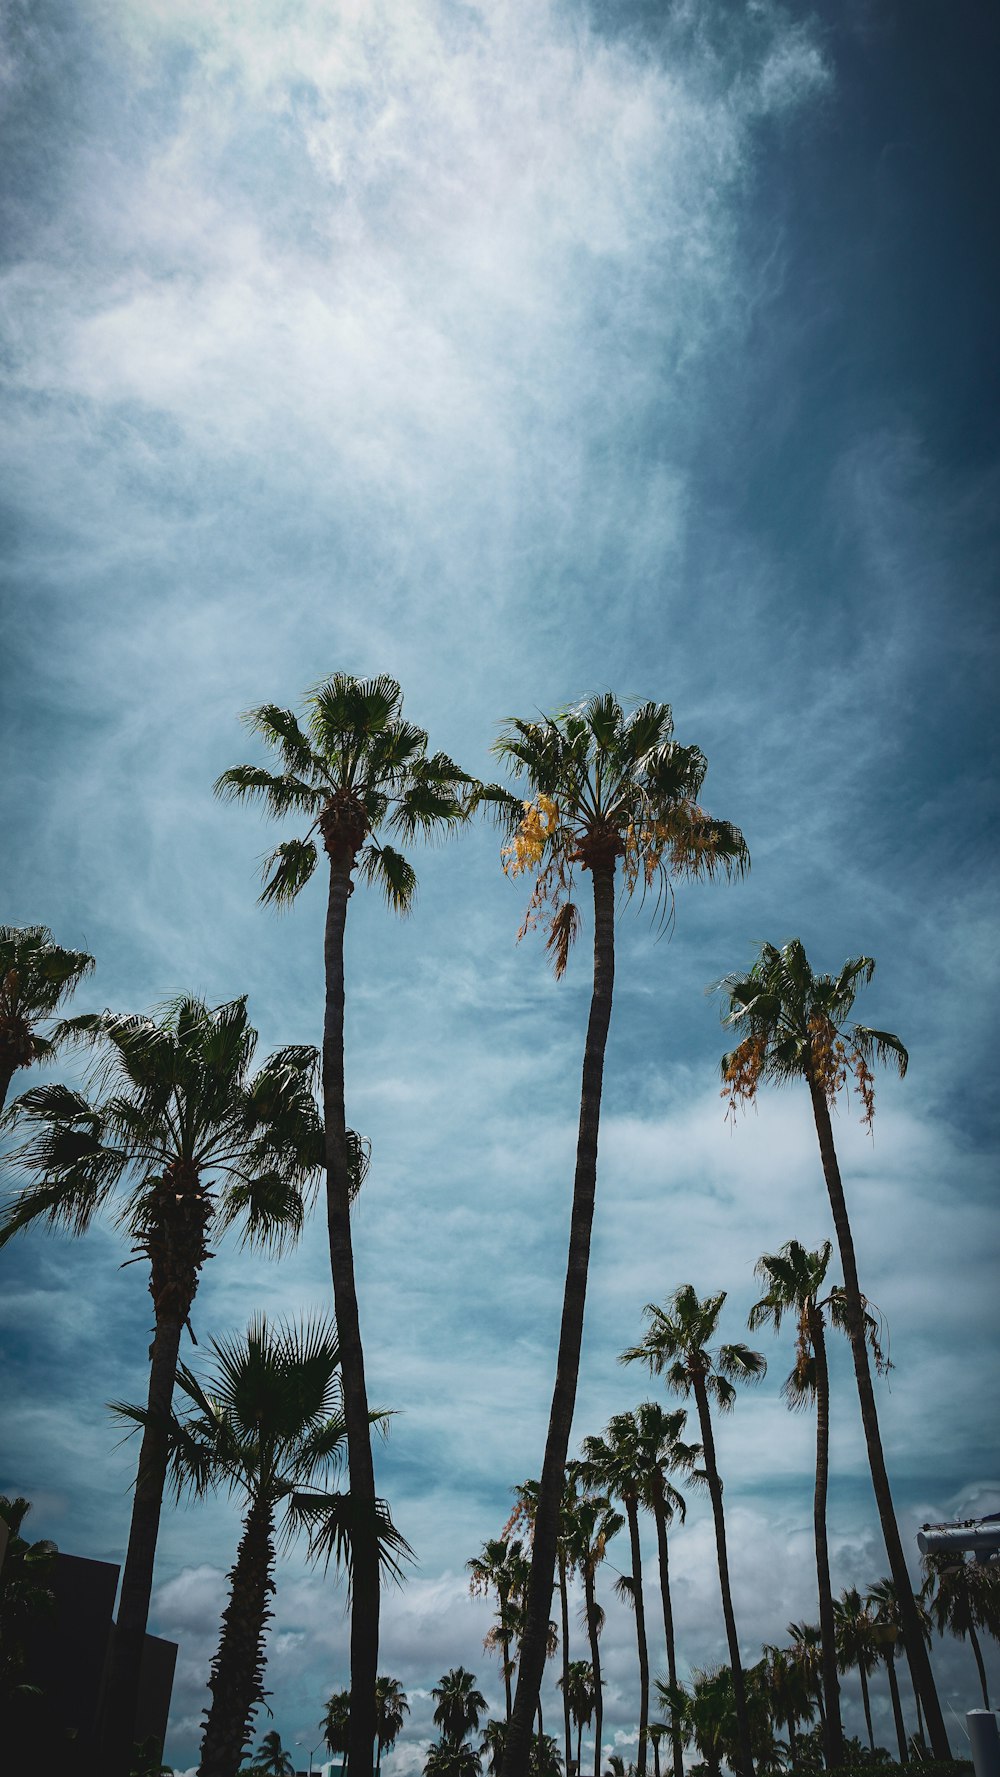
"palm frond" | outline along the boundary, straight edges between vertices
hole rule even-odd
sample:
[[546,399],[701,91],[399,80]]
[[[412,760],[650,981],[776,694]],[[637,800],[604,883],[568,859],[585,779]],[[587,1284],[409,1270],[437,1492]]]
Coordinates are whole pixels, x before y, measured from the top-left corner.
[[867,1063],[875,1060],[884,1065],[891,1063],[895,1066],[900,1078],[905,1076],[908,1065],[908,1052],[899,1038],[893,1033],[854,1023],[850,1031],[851,1041]]
[[273,903],[279,907],[289,906],[311,877],[317,865],[317,852],[315,844],[309,840],[292,840],[281,843],[265,860],[261,872],[264,884],[259,900],[263,904]]
[[402,917],[411,911],[417,888],[417,878],[414,869],[402,855],[390,846],[369,841],[359,852],[357,861],[360,878],[381,888],[387,906]]
[[279,775],[257,766],[245,764],[228,769],[216,779],[213,790],[222,800],[240,803],[261,801],[273,817],[278,818],[291,812],[316,814],[323,807],[327,792],[290,773]]

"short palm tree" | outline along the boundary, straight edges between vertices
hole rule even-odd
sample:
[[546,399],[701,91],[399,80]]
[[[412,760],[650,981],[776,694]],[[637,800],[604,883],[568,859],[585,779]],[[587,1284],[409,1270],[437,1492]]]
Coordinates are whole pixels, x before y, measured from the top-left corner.
[[458,1744],[471,1733],[478,1731],[480,1718],[487,1710],[486,1700],[477,1687],[475,1676],[464,1667],[448,1670],[430,1693],[437,1700],[433,1717],[434,1723],[441,1728],[444,1740]]
[[348,1734],[350,1714],[350,1691],[346,1689],[331,1695],[327,1702],[324,1716],[319,1725],[323,1734],[326,1745],[332,1755],[346,1755],[348,1747]]
[[622,1353],[622,1361],[644,1361],[654,1374],[663,1374],[669,1387],[680,1393],[693,1395],[699,1416],[704,1470],[713,1508],[721,1593],[731,1664],[740,1777],[754,1777],[749,1717],[730,1584],[721,1480],[717,1466],[710,1402],[722,1411],[732,1411],[736,1397],[735,1382],[759,1382],[767,1367],[764,1357],[744,1344],[728,1344],[712,1349],[726,1292],[700,1300],[690,1284],[681,1286],[663,1308],[651,1303],[644,1310],[649,1324],[641,1344]]
[[66,949],[56,944],[49,929],[43,925],[23,928],[1,925],[0,930],[0,1111],[4,1106],[13,1074],[19,1069],[54,1056],[62,1034],[60,1027],[50,1023],[58,1008],[95,967],[94,958],[87,953]]
[[294,1765],[292,1757],[282,1746],[280,1735],[276,1730],[271,1730],[264,1735],[261,1742],[254,1755],[254,1763],[258,1770],[270,1777],[294,1777]]
[[798,1765],[797,1728],[811,1718],[815,1709],[810,1685],[796,1657],[795,1651],[765,1644],[761,1675],[762,1686],[766,1694],[773,1717],[787,1729],[790,1762],[794,1771]]
[[[813,1515],[819,1602],[824,1700],[823,1732],[826,1763],[830,1769],[844,1763],[833,1605],[826,1522],[829,1466],[830,1394],[825,1335],[826,1318],[842,1331],[847,1331],[846,1292],[836,1287],[823,1294],[832,1248],[828,1240],[813,1252],[792,1239],[775,1254],[763,1254],[754,1270],[766,1287],[762,1298],[751,1308],[748,1324],[752,1331],[771,1323],[777,1333],[786,1314],[795,1316],[797,1333],[794,1366],[781,1389],[790,1407],[797,1410],[815,1401],[817,1411],[816,1466]],[[880,1346],[878,1320],[863,1301],[865,1335],[879,1374],[889,1366]]]
[[922,1559],[926,1577],[922,1595],[932,1620],[939,1633],[949,1632],[963,1641],[968,1637],[975,1659],[985,1709],[990,1710],[986,1672],[978,1632],[983,1629],[995,1639],[1000,1639],[1000,1571],[995,1563],[981,1564],[973,1558],[950,1554],[944,1555],[929,1554]]
[[646,1738],[653,1751],[654,1777],[661,1777],[661,1764],[660,1747],[663,1739],[669,1736],[673,1739],[669,1725],[664,1722],[651,1722],[647,1727]]
[[573,710],[539,720],[510,719],[493,749],[527,792],[526,800],[491,785],[477,799],[493,806],[511,838],[503,858],[509,874],[528,872],[536,877],[524,928],[543,917],[557,976],[563,972],[580,921],[573,890],[578,869],[591,874],[594,908],[594,973],[584,1060],[569,1250],[557,1366],[541,1479],[518,1687],[505,1751],[504,1777],[523,1777],[542,1677],[565,1467],[577,1388],[596,1185],[597,1154],[604,1061],[613,998],[615,878],[621,859],[625,892],[656,890],[656,906],[669,916],[675,878],[740,874],[748,865],[748,851],[738,829],[708,816],[698,803],[707,763],[698,748],[675,743],[670,707],[648,702],[627,715],[615,697],[606,693]]
[[879,1650],[875,1629],[875,1612],[856,1588],[846,1588],[834,1604],[838,1659],[841,1671],[845,1673],[857,1668],[859,1674],[866,1727],[870,1752],[875,1750],[868,1679],[878,1662]]
[[596,1573],[605,1557],[607,1545],[624,1526],[624,1518],[614,1510],[608,1496],[596,1493],[584,1493],[574,1504],[567,1531],[568,1557],[580,1575],[584,1588],[584,1611],[590,1648],[594,1685],[595,1751],[594,1777],[600,1777],[603,1718],[603,1685],[601,1669],[599,1637],[604,1623],[604,1613],[596,1598]]
[[876,965],[871,957],[850,958],[836,976],[814,974],[800,941],[794,938],[780,948],[762,944],[758,959],[745,975],[732,974],[719,984],[729,1004],[725,1022],[741,1037],[736,1048],[722,1059],[722,1074],[732,1105],[753,1101],[761,1081],[804,1080],[808,1086],[844,1278],[845,1308],[873,1486],[892,1577],[899,1598],[903,1636],[915,1688],[922,1701],[934,1758],[949,1758],[950,1750],[927,1649],[920,1629],[893,1504],[879,1428],[854,1244],[832,1129],[831,1108],[850,1076],[854,1078],[869,1128],[874,1114],[873,1061],[890,1062],[904,1075],[908,1060],[906,1048],[895,1034],[853,1022],[850,1017],[859,988],[871,981]]
[[[189,1405],[183,1416],[172,1415],[169,1432],[171,1470],[178,1495],[186,1489],[198,1495],[222,1486],[244,1499],[243,1532],[230,1576],[230,1595],[209,1680],[212,1697],[203,1737],[198,1777],[234,1777],[243,1751],[251,1740],[255,1710],[262,1700],[270,1597],[273,1593],[278,1511],[284,1507],[286,1540],[302,1527],[309,1529],[311,1553],[333,1554],[350,1568],[350,1512],[346,1494],[322,1491],[342,1468],[345,1444],[337,1343],[333,1327],[320,1321],[272,1327],[262,1315],[251,1322],[245,1338],[209,1342],[215,1367],[204,1385],[183,1365],[178,1372],[178,1387]],[[382,1560],[393,1572],[407,1549],[383,1507]],[[149,1418],[144,1409],[119,1406],[118,1415],[144,1426]],[[373,1422],[385,1430],[386,1415],[373,1415]]]
[[353,1185],[344,1095],[344,940],[347,910],[355,876],[380,888],[389,907],[400,915],[410,911],[417,886],[414,869],[388,838],[432,837],[453,830],[465,817],[465,792],[470,780],[443,754],[429,755],[427,734],[403,718],[401,687],[386,674],[367,682],[339,672],[309,693],[304,730],[292,711],[268,704],[251,710],[243,720],[277,755],[280,772],[243,764],[222,773],[215,791],[228,800],[261,802],[273,817],[292,815],[308,820],[305,836],[280,843],[267,862],[261,900],[289,906],[310,878],[318,862],[316,831],[329,859],[329,887],[324,946],[326,989],[322,1071],[327,1180],[327,1215],[335,1307],[341,1354],[353,1517],[354,1573],[351,1625],[351,1714],[349,1760],[357,1772],[367,1771],[375,1738],[379,1613],[378,1515],[350,1220]]
[[[570,1563],[568,1538],[573,1509],[577,1496],[577,1480],[571,1465],[567,1469],[560,1509],[560,1519],[556,1550],[556,1571],[560,1601],[561,1633],[560,1644],[562,1673],[559,1685],[563,1693],[565,1763],[568,1770],[572,1754],[571,1735],[571,1715],[567,1686],[570,1656],[568,1582]],[[516,1505],[504,1532],[505,1537],[518,1523],[525,1522],[532,1539],[540,1485],[537,1480],[531,1479],[514,1488]]]
[[903,1647],[899,1614],[895,1591],[892,1580],[884,1577],[869,1587],[865,1599],[866,1605],[873,1614],[875,1639],[879,1655],[886,1667],[900,1764],[908,1763],[908,1742],[903,1716],[895,1662],[897,1650]]
[[513,1634],[511,1611],[512,1603],[522,1591],[527,1581],[527,1562],[520,1539],[506,1536],[485,1541],[480,1554],[465,1564],[471,1575],[470,1592],[474,1595],[495,1591],[498,1603],[498,1620],[487,1636],[485,1646],[499,1649],[505,1688],[506,1718],[509,1723],[511,1708],[511,1677],[512,1665],[510,1651]]
[[[279,1050],[252,1074],[257,1034],[248,1021],[245,998],[211,1009],[195,998],[181,998],[157,1016],[106,1013],[69,1021],[73,1035],[99,1046],[94,1078],[101,1095],[92,1101],[61,1084],[32,1087],[12,1106],[12,1118],[26,1138],[12,1159],[32,1181],[14,1195],[0,1228],[0,1246],[37,1220],[83,1234],[97,1212],[109,1207],[134,1243],[135,1256],[148,1260],[154,1317],[146,1423],[141,1444],[128,1545],[104,1700],[101,1770],[109,1777],[127,1777],[168,1452],[167,1432],[182,1330],[189,1318],[210,1243],[236,1222],[244,1239],[274,1250],[297,1237],[323,1157],[323,1132],[315,1101],[316,1051],[298,1046]],[[356,1166],[364,1160],[355,1137]]]
[[[683,1523],[686,1516],[686,1501],[670,1478],[671,1473],[699,1480],[703,1477],[696,1466],[702,1455],[700,1446],[685,1443],[683,1437],[687,1416],[685,1409],[666,1410],[657,1402],[644,1402],[635,1411],[640,1455],[646,1470],[643,1503],[652,1514],[656,1530],[661,1598],[669,1683],[677,1682],[676,1655],[669,1573],[668,1528],[676,1517]],[[672,1736],[673,1777],[683,1777],[682,1745],[678,1737]],[[651,1738],[655,1751],[658,1744]]]
[[819,1625],[791,1622],[786,1629],[792,1643],[788,1650],[789,1656],[794,1662],[807,1692],[815,1704],[819,1715],[824,1746],[826,1742],[825,1724],[824,1675],[822,1637]]
[[581,1768],[581,1748],[583,1727],[589,1724],[593,1717],[595,1702],[595,1688],[593,1667],[589,1661],[578,1660],[569,1662],[568,1667],[558,1682],[564,1693],[572,1720],[577,1729],[576,1748],[576,1768],[579,1775]]
[[405,1718],[409,1713],[409,1703],[400,1680],[380,1674],[376,1686],[377,1756],[376,1771],[380,1772],[383,1752],[391,1749],[403,1727]]
[[466,1740],[456,1741],[443,1738],[429,1748],[424,1765],[424,1777],[478,1777],[481,1769],[481,1753]]

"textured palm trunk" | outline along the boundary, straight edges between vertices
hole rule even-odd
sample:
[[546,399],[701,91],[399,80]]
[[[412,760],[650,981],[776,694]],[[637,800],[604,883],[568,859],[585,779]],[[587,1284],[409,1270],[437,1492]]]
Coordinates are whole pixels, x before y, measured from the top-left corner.
[[222,1619],[222,1629],[208,1684],[212,1697],[204,1731],[198,1777],[236,1777],[243,1755],[251,1740],[254,1708],[263,1698],[266,1627],[271,1614],[267,1600],[274,1592],[273,1508],[269,1498],[255,1500],[246,1517],[234,1567],[230,1573],[230,1599]]
[[569,1248],[556,1376],[536,1511],[525,1625],[514,1705],[505,1744],[501,1777],[527,1777],[531,1747],[531,1728],[543,1675],[566,1458],[577,1390],[596,1184],[597,1156],[604,1058],[612,1006],[614,973],[614,859],[594,863],[592,872],[595,916],[593,988],[585,1051]]
[[908,1763],[907,1739],[903,1717],[897,1675],[895,1669],[895,1658],[892,1649],[886,1649],[886,1665],[900,1764]]
[[566,1771],[569,1771],[572,1748],[572,1734],[569,1695],[569,1618],[566,1556],[561,1546],[558,1551],[558,1574],[560,1597],[562,1641],[562,1678]]
[[149,1610],[159,1525],[167,1464],[167,1423],[171,1406],[184,1316],[158,1314],[152,1343],[147,1404],[148,1417],[142,1436],[127,1551],[101,1709],[100,1768],[103,1777],[130,1777],[141,1667]]
[[376,1688],[379,1638],[379,1573],[374,1470],[350,1222],[351,1181],[348,1161],[344,1074],[344,936],[348,902],[352,889],[349,865],[332,857],[325,937],[326,998],[322,1065],[327,1178],[327,1217],[348,1453],[352,1558],[351,1625],[351,1695],[347,1763],[350,1777],[369,1777],[376,1734]]
[[789,1715],[787,1723],[789,1742],[789,1754],[792,1771],[798,1770],[798,1742],[794,1715]]
[[875,1748],[868,1682],[863,1659],[858,1666],[860,1679],[864,1713],[870,1751],[874,1753]]
[[639,1777],[645,1777],[647,1758],[646,1730],[648,1725],[649,1703],[649,1673],[648,1646],[645,1621],[637,1502],[627,1497],[624,1502],[629,1531],[632,1566],[633,1592],[640,1684],[639,1734],[636,1769]]
[[970,1642],[977,1666],[983,1699],[983,1705],[986,1710],[990,1711],[990,1704],[988,1694],[986,1672],[980,1643],[974,1625],[970,1619],[969,1626],[969,1632]]
[[0,1046],[0,1112],[4,1108],[11,1081],[16,1070],[21,1063],[5,1052],[4,1048]]
[[[654,1495],[654,1517],[656,1528],[660,1586],[667,1660],[668,1681],[671,1688],[675,1688],[677,1681],[675,1643],[669,1577],[669,1556],[666,1517],[662,1499],[659,1495]],[[683,1777],[683,1752],[680,1734],[676,1726],[671,1728],[672,1766],[673,1777]]]
[[507,1601],[505,1596],[498,1594],[501,1642],[503,1661],[503,1674],[505,1690],[505,1720],[509,1724],[512,1705],[511,1685],[510,1634],[507,1624],[506,1609]]
[[584,1568],[585,1601],[594,1685],[595,1756],[594,1767],[594,1777],[601,1777],[601,1752],[603,1721],[603,1695],[594,1572],[590,1564],[586,1561]]
[[822,1726],[825,1760],[828,1770],[844,1763],[835,1626],[827,1534],[827,1513],[829,1450],[829,1378],[822,1313],[814,1308],[810,1318],[810,1336],[813,1349],[817,1412],[816,1441],[816,1474],[814,1494],[814,1535],[817,1569],[824,1703]]
[[652,1743],[653,1747],[654,1769],[654,1777],[661,1777],[661,1773],[659,1749],[659,1739],[655,1738]]
[[537,1711],[538,1733],[540,1737],[544,1732],[543,1710],[540,1695],[537,1705]]
[[582,1728],[583,1724],[582,1718],[578,1721],[577,1728],[577,1740],[576,1769],[577,1777],[581,1777],[581,1758],[582,1736]]
[[853,1240],[825,1094],[810,1074],[808,1079],[821,1156],[843,1270],[849,1334],[874,1492],[892,1577],[896,1589],[901,1630],[913,1680],[922,1701],[934,1758],[950,1759],[951,1753],[931,1666],[911,1590],[911,1583],[899,1534],[883,1452],[864,1329],[863,1310]]
[[713,1510],[721,1593],[733,1681],[739,1755],[739,1777],[754,1777],[749,1721],[746,1702],[745,1682],[740,1656],[730,1585],[721,1480],[718,1472],[709,1404],[704,1377],[698,1372],[692,1378],[701,1431],[705,1468]]

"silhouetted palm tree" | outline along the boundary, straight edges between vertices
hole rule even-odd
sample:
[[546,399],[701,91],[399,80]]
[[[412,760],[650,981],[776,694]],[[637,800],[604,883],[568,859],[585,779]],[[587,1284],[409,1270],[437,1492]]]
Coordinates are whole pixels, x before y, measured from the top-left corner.
[[47,926],[19,928],[0,924],[0,1111],[5,1103],[12,1076],[19,1069],[51,1058],[58,1048],[63,1032],[50,1023],[57,1009],[95,967],[93,956],[57,946]]
[[468,1734],[478,1731],[480,1717],[488,1710],[486,1700],[477,1687],[475,1676],[464,1667],[448,1670],[431,1692],[437,1703],[433,1717],[434,1723],[441,1728],[444,1740],[457,1744],[464,1740]]
[[494,785],[482,790],[479,800],[495,807],[511,838],[504,860],[509,873],[532,872],[536,879],[524,928],[544,915],[557,976],[563,972],[580,919],[573,897],[576,868],[590,872],[594,899],[594,973],[584,1060],[569,1250],[555,1382],[541,1478],[517,1690],[505,1749],[503,1777],[524,1777],[543,1672],[567,1454],[577,1389],[594,1208],[603,1066],[613,998],[615,876],[621,858],[626,892],[658,886],[657,904],[670,912],[673,877],[742,873],[748,863],[747,848],[738,830],[705,814],[697,802],[707,765],[699,749],[674,743],[669,705],[648,703],[628,715],[608,693],[566,713],[536,721],[509,720],[494,750],[529,792],[525,801]]

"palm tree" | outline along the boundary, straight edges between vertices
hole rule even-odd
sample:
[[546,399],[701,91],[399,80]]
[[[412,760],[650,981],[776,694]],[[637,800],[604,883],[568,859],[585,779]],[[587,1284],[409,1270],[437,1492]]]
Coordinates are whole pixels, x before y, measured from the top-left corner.
[[291,1755],[282,1747],[280,1735],[275,1729],[265,1734],[254,1756],[255,1764],[260,1772],[270,1777],[294,1777],[294,1765]]
[[409,1703],[400,1681],[388,1676],[379,1676],[376,1686],[377,1754],[376,1772],[380,1772],[383,1751],[391,1749],[403,1727],[405,1717],[409,1712]]
[[730,1668],[721,1667],[711,1672],[694,1671],[690,1688],[655,1681],[660,1702],[667,1714],[672,1736],[677,1734],[685,1745],[694,1745],[708,1777],[721,1777],[721,1765],[734,1738],[735,1716],[734,1693]]
[[280,843],[267,861],[261,901],[289,906],[313,874],[319,857],[313,834],[318,831],[329,860],[329,888],[324,947],[326,990],[322,1070],[329,1244],[344,1390],[354,1548],[351,1630],[351,1718],[348,1763],[359,1777],[368,1771],[374,1742],[379,1625],[378,1514],[350,1221],[353,1186],[344,1097],[344,933],[354,874],[380,888],[390,908],[403,915],[412,907],[417,878],[408,860],[380,834],[409,839],[450,831],[466,816],[462,796],[470,781],[444,754],[429,755],[427,734],[403,718],[399,683],[384,675],[367,682],[339,672],[308,694],[305,731],[291,711],[263,704],[243,719],[278,754],[280,773],[245,764],[224,772],[215,783],[217,794],[235,801],[262,801],[270,815],[309,817],[306,836]]
[[[589,1661],[577,1660],[570,1662],[558,1682],[563,1691],[571,1717],[577,1729],[576,1752],[576,1770],[579,1777],[581,1769],[581,1747],[583,1727],[592,1721],[596,1697],[593,1666]],[[567,1759],[567,1773],[570,1767]]]
[[496,1592],[498,1601],[498,1621],[487,1637],[484,1645],[499,1648],[505,1688],[506,1719],[509,1723],[511,1708],[511,1669],[510,1647],[513,1636],[511,1605],[526,1584],[528,1565],[520,1539],[502,1537],[484,1542],[481,1554],[469,1560],[465,1565],[471,1574],[470,1593],[484,1595],[491,1589]]
[[429,1748],[424,1767],[424,1777],[478,1777],[481,1769],[481,1754],[466,1741],[456,1741],[443,1738]]
[[54,1056],[62,1035],[60,1026],[43,1031],[40,1024],[49,1022],[60,1005],[95,968],[94,958],[87,953],[67,949],[55,944],[50,930],[44,926],[20,928],[0,924],[0,1111],[4,1105],[14,1071]]
[[654,1374],[663,1374],[669,1387],[683,1394],[693,1394],[699,1417],[705,1473],[713,1508],[721,1592],[730,1657],[738,1737],[738,1755],[741,1777],[753,1777],[750,1725],[730,1586],[721,1480],[718,1471],[709,1401],[713,1400],[720,1411],[731,1411],[736,1401],[736,1381],[752,1383],[761,1379],[767,1367],[763,1355],[742,1344],[726,1344],[713,1351],[709,1345],[715,1336],[726,1292],[700,1300],[690,1284],[681,1286],[663,1308],[651,1303],[644,1309],[649,1325],[641,1344],[622,1353],[622,1361],[644,1361]]
[[646,1734],[649,1712],[649,1664],[645,1621],[638,1514],[649,1474],[635,1415],[623,1413],[611,1417],[604,1437],[587,1436],[582,1443],[582,1473],[584,1481],[602,1489],[623,1504],[630,1537],[631,1572],[624,1580],[623,1592],[632,1605],[635,1616],[640,1685],[637,1770],[639,1777],[645,1777],[647,1747]]
[[780,949],[765,943],[747,975],[730,975],[720,985],[728,1000],[726,1022],[742,1036],[737,1048],[723,1058],[722,1073],[732,1105],[753,1100],[762,1079],[780,1083],[804,1079],[808,1087],[844,1277],[845,1309],[873,1485],[892,1577],[899,1599],[903,1636],[915,1688],[922,1699],[934,1758],[948,1759],[950,1749],[929,1658],[914,1604],[882,1447],[865,1330],[864,1307],[849,1216],[833,1137],[830,1108],[851,1075],[864,1108],[863,1122],[870,1128],[874,1112],[873,1061],[892,1062],[903,1076],[909,1057],[895,1034],[849,1021],[859,987],[873,978],[875,960],[864,956],[848,960],[837,976],[814,975],[800,940],[794,938]]
[[[676,1657],[669,1575],[668,1527],[676,1515],[684,1523],[687,1503],[668,1477],[673,1472],[681,1472],[698,1481],[702,1473],[694,1468],[702,1453],[699,1445],[687,1445],[681,1440],[688,1416],[683,1408],[667,1412],[658,1402],[644,1402],[635,1410],[640,1452],[646,1471],[643,1502],[653,1515],[656,1530],[661,1597],[669,1683],[677,1683]],[[679,1737],[672,1735],[673,1777],[683,1777],[682,1747]],[[651,1740],[658,1755],[657,1742]]]
[[348,1748],[348,1736],[350,1713],[350,1691],[346,1689],[334,1694],[328,1699],[324,1716],[319,1725],[322,1731],[328,1749],[332,1755],[345,1755]]
[[31,1543],[22,1536],[24,1521],[32,1507],[25,1497],[0,1495],[0,1523],[5,1529],[3,1559],[0,1568],[0,1707],[5,1718],[15,1709],[17,1700],[27,1695],[22,1681],[26,1655],[25,1639],[36,1615],[51,1613],[56,1597],[50,1586],[58,1551],[56,1544],[46,1539]]
[[[832,1249],[829,1240],[811,1252],[792,1239],[775,1254],[763,1254],[754,1270],[767,1289],[751,1310],[747,1323],[752,1331],[770,1323],[777,1334],[786,1313],[795,1315],[797,1333],[794,1365],[781,1390],[792,1410],[815,1401],[817,1410],[816,1467],[813,1514],[819,1601],[824,1701],[823,1730],[826,1765],[833,1769],[844,1762],[832,1593],[826,1523],[829,1461],[829,1376],[825,1336],[826,1314],[841,1331],[847,1331],[846,1293],[837,1287],[822,1295]],[[878,1321],[862,1303],[865,1334],[879,1374],[889,1367],[880,1345]]]
[[514,1708],[505,1750],[504,1777],[523,1777],[542,1677],[566,1459],[577,1390],[595,1193],[603,1066],[613,998],[615,877],[621,858],[626,893],[657,887],[657,908],[670,915],[673,878],[740,874],[747,868],[748,851],[738,830],[705,814],[697,802],[707,765],[697,746],[682,747],[672,739],[673,723],[669,705],[646,703],[627,716],[615,698],[608,693],[570,711],[536,721],[509,719],[494,749],[530,794],[524,801],[494,785],[481,790],[476,800],[492,805],[511,838],[503,858],[509,874],[531,871],[536,878],[523,930],[543,916],[557,976],[563,973],[580,920],[573,897],[576,867],[591,873],[594,904],[594,976],[584,1060],[569,1250],[555,1382],[540,1485],[526,1623]]
[[980,1564],[973,1558],[950,1553],[946,1555],[929,1554],[922,1558],[926,1576],[923,1595],[935,1626],[941,1635],[947,1631],[964,1641],[968,1636],[975,1660],[985,1709],[990,1710],[985,1667],[977,1629],[982,1629],[995,1638],[1000,1638],[1000,1573],[995,1564]]
[[[0,1246],[37,1219],[83,1234],[97,1212],[114,1204],[117,1220],[132,1238],[134,1255],[149,1262],[154,1314],[146,1424],[141,1444],[128,1545],[104,1698],[101,1767],[108,1777],[127,1777],[168,1451],[167,1432],[182,1329],[188,1322],[210,1241],[240,1221],[244,1239],[276,1250],[299,1235],[309,1189],[322,1165],[323,1137],[314,1097],[317,1052],[299,1046],[279,1050],[251,1075],[257,1034],[248,1023],[245,998],[211,1009],[195,998],[180,998],[158,1017],[110,1012],[71,1020],[67,1029],[101,1048],[95,1079],[104,1095],[94,1103],[62,1085],[41,1085],[24,1093],[9,1113],[28,1136],[12,1157],[33,1179],[16,1194],[0,1227]],[[363,1170],[363,1147],[354,1137],[356,1176]]]
[[787,1630],[792,1643],[789,1653],[797,1668],[808,1693],[815,1703],[820,1717],[820,1727],[825,1747],[826,1741],[822,1637],[819,1625],[792,1622]]
[[660,1747],[662,1741],[671,1731],[666,1722],[655,1722],[648,1724],[646,1732],[647,1743],[653,1748],[654,1772],[654,1777],[661,1777],[661,1770]]
[[897,1599],[892,1580],[884,1577],[869,1587],[865,1601],[867,1608],[873,1613],[876,1647],[886,1666],[900,1764],[908,1763],[908,1745],[895,1666],[896,1651],[903,1645]]
[[[209,1681],[212,1698],[203,1735],[199,1777],[235,1777],[241,1756],[251,1737],[255,1710],[262,1699],[270,1596],[274,1593],[276,1514],[284,1506],[286,1540],[303,1527],[310,1530],[310,1553],[333,1555],[350,1568],[350,1511],[345,1493],[316,1492],[317,1485],[326,1486],[342,1467],[345,1439],[336,1337],[332,1326],[318,1321],[272,1328],[262,1315],[251,1322],[245,1338],[209,1342],[215,1368],[204,1386],[184,1365],[178,1369],[178,1387],[189,1404],[184,1416],[172,1415],[169,1429],[170,1467],[178,1497],[186,1489],[197,1495],[222,1486],[244,1499],[243,1532],[230,1578],[230,1594]],[[382,1563],[393,1572],[408,1549],[383,1508]],[[118,1406],[118,1416],[144,1426],[150,1417],[144,1408]],[[386,1430],[386,1415],[372,1414],[373,1422]]]
[[480,1716],[488,1710],[486,1700],[477,1687],[475,1676],[464,1667],[448,1670],[430,1693],[438,1701],[433,1716],[434,1723],[441,1728],[444,1740],[456,1744],[462,1742],[468,1734],[478,1731]]
[[[558,1682],[563,1694],[565,1764],[568,1771],[571,1758],[571,1716],[568,1693],[568,1673],[570,1662],[568,1580],[570,1562],[568,1536],[573,1509],[577,1496],[576,1475],[567,1467],[560,1507],[560,1519],[556,1550],[557,1581],[560,1598],[562,1676]],[[531,1478],[514,1489],[516,1504],[504,1532],[507,1537],[515,1526],[523,1521],[529,1529],[529,1543],[533,1536],[540,1482]]]
[[879,1655],[873,1608],[862,1598],[858,1588],[846,1588],[834,1605],[839,1666],[842,1673],[857,1668],[860,1679],[864,1712],[870,1752],[875,1750],[868,1683],[868,1678],[878,1661]]
[[598,1494],[585,1494],[574,1503],[567,1536],[569,1559],[582,1577],[584,1588],[584,1607],[594,1679],[595,1751],[594,1777],[600,1777],[603,1712],[603,1692],[599,1639],[605,1615],[596,1598],[596,1573],[605,1556],[607,1545],[624,1526],[624,1518],[614,1510],[608,1497]]
[[797,1728],[801,1723],[810,1719],[814,1710],[809,1683],[796,1657],[795,1650],[779,1648],[765,1643],[761,1675],[763,1684],[774,1716],[787,1729],[790,1760],[793,1770],[798,1766]]

